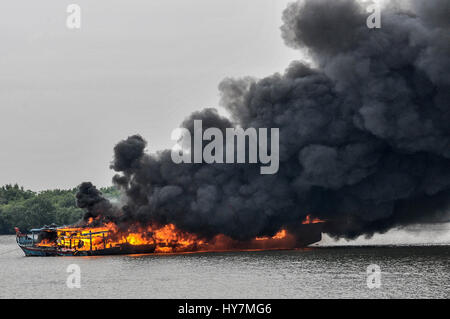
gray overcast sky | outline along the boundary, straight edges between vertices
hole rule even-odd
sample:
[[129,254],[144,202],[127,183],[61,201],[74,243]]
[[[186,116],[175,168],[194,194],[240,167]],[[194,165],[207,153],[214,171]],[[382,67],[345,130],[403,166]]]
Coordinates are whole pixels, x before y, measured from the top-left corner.
[[[171,147],[170,134],[190,112],[206,107],[217,106],[219,97],[217,86],[224,77],[256,76],[261,77],[283,70],[292,60],[301,58],[301,54],[286,47],[280,36],[281,14],[289,0],[91,0],[42,0],[38,1],[12,0],[0,2],[0,184],[18,183],[34,190],[73,187],[84,181],[91,181],[100,186],[110,185],[113,173],[108,169],[112,156],[112,148],[118,141],[138,132],[149,142],[149,151]],[[66,29],[67,5],[71,3],[78,3],[82,9],[82,30]]]

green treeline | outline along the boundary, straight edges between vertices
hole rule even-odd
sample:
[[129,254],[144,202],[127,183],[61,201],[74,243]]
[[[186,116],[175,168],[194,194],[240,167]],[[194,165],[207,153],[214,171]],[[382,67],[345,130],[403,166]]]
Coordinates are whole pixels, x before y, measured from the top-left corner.
[[[48,190],[37,193],[23,188],[16,185],[6,185],[0,188],[0,234],[14,234],[14,227],[19,227],[22,231],[26,231],[32,228],[37,228],[54,223],[58,225],[70,225],[80,220],[83,216],[84,212],[76,206],[75,194],[77,193],[77,187],[70,190]],[[119,191],[113,187],[109,187],[100,189],[106,198],[119,198]]]

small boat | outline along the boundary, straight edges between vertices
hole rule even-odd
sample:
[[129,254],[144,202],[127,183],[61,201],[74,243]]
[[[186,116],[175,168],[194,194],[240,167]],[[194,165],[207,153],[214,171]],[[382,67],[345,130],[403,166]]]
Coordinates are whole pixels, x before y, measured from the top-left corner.
[[156,247],[155,243],[136,244],[120,241],[113,241],[109,240],[111,233],[109,229],[104,229],[93,231],[90,229],[58,227],[55,225],[51,225],[36,229],[31,229],[29,234],[23,234],[16,226],[16,241],[19,246],[27,256],[89,256],[112,255],[153,253]]

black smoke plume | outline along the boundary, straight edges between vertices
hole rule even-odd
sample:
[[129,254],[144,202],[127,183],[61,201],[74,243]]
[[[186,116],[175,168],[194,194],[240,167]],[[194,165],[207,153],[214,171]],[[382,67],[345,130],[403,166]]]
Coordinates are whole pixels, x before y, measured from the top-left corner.
[[[275,74],[263,79],[226,79],[220,84],[221,104],[231,115],[231,120],[221,116],[212,108],[192,114],[182,125],[192,131],[193,119],[203,120],[203,127],[280,128],[280,170],[276,175],[259,175],[259,165],[229,164],[173,164],[169,149],[153,154],[145,154],[146,141],[137,135],[120,142],[115,148],[115,158],[111,168],[118,172],[113,181],[125,192],[127,200],[122,219],[143,222],[173,223],[181,229],[207,236],[221,233],[242,240],[275,234],[278,230],[298,224],[308,214],[327,220],[326,231],[333,236],[353,237],[387,231],[391,227],[446,220],[450,204],[450,2],[446,0],[410,1],[392,2],[382,9],[382,29],[369,29],[365,23],[369,15],[365,6],[355,0],[309,0],[290,4],[283,14],[282,36],[288,46],[306,50],[313,59],[313,65],[298,61],[292,63],[283,74]],[[104,205],[93,196],[78,198],[92,216],[96,214],[98,205]]]
[[107,199],[103,197],[101,192],[90,182],[85,182],[78,186],[78,191],[76,195],[76,202],[78,207],[84,209],[86,212],[83,218],[86,221],[90,219],[97,219],[100,223],[100,221],[104,221],[104,216],[110,220],[111,220],[116,210]]

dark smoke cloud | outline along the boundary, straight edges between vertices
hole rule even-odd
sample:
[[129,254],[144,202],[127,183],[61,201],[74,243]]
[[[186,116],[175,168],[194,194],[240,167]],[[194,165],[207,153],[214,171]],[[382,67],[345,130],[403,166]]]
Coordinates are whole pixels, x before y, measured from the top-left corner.
[[112,164],[111,163],[111,168],[117,171],[129,170],[134,167],[139,167],[139,161],[143,155],[143,152],[147,144],[145,140],[139,135],[135,135],[128,138],[126,142],[117,144],[114,148],[114,160]]
[[239,239],[249,239],[258,236],[272,235],[283,227],[293,228],[308,214],[328,220],[326,231],[332,235],[349,237],[385,231],[392,227],[414,223],[438,221],[448,218],[450,199],[450,15],[448,0],[408,1],[408,8],[392,2],[382,12],[382,29],[368,29],[365,22],[369,14],[356,0],[309,0],[290,4],[283,14],[282,36],[289,47],[308,49],[316,67],[294,61],[283,74],[276,74],[263,79],[226,79],[220,84],[221,104],[230,112],[232,121],[209,109],[194,113],[182,125],[191,130],[195,119],[203,119],[204,129],[210,126],[222,128],[234,126],[249,127],[280,128],[280,169],[277,175],[259,175],[259,165],[239,165],[173,164],[169,149],[152,155],[144,154],[145,142],[140,136],[132,136],[115,146],[115,157],[112,168],[120,173],[113,180],[127,195],[124,219],[148,222],[173,223],[185,230],[208,236],[220,233]]
[[85,182],[78,186],[78,191],[76,195],[76,202],[78,207],[84,209],[86,212],[84,216],[83,220],[87,221],[91,218],[105,217],[112,218],[115,210],[111,204],[107,199],[103,197],[101,192],[90,182]]

